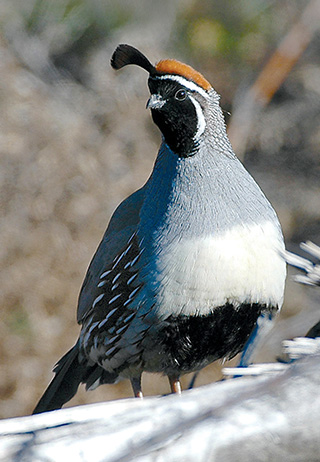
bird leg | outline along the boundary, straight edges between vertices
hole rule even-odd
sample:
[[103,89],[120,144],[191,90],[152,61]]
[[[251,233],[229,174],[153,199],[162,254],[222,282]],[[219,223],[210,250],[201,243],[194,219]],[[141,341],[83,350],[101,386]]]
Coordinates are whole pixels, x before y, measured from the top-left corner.
[[168,376],[168,377],[171,389],[171,392],[174,393],[181,394],[181,386],[179,378],[180,377],[175,375],[173,376],[172,375]]
[[139,377],[135,377],[131,379],[131,383],[134,394],[135,397],[139,398],[143,398],[143,394],[141,388],[141,374]]

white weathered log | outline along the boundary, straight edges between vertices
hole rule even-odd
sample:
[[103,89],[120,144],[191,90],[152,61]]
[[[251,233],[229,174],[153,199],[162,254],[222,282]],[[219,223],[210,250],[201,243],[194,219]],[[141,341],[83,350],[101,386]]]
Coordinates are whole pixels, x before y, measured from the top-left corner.
[[253,364],[246,367],[229,367],[223,369],[223,374],[228,377],[229,376],[258,376],[267,374],[269,375],[278,372],[284,371],[289,365],[285,363],[260,363],[258,364]]
[[158,462],[265,461],[294,461],[319,460],[320,454],[320,359],[319,355],[299,360],[287,367],[285,371],[269,376],[241,378],[229,380],[185,392],[180,396],[148,398],[143,400],[131,399],[78,407],[32,416],[5,420],[0,423],[0,459],[6,461],[37,462],[70,461],[110,462],[121,461]]
[[263,363],[252,364],[247,367],[232,367],[224,368],[222,373],[226,376],[256,376],[268,374],[268,375],[283,371],[288,368],[290,364],[290,360],[300,359],[307,356],[318,354],[320,355],[320,337],[314,338],[302,337],[298,337],[291,340],[284,340],[282,343],[283,352],[287,362]]
[[320,286],[320,247],[310,241],[305,242],[300,242],[300,248],[313,257],[318,261],[315,263],[294,253],[286,251],[283,254],[284,257],[288,264],[301,270],[305,272],[306,274],[295,275],[294,278],[295,281],[303,284],[315,286]]
[[283,341],[283,350],[286,355],[291,359],[299,359],[305,356],[317,354],[320,354],[320,337],[315,338],[301,337],[291,340],[287,340]]

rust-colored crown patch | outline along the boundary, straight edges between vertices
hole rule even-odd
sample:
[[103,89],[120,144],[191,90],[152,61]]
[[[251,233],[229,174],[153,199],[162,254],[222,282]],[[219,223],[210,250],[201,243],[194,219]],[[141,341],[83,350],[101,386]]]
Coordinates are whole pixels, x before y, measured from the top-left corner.
[[204,89],[204,90],[209,91],[212,87],[210,83],[206,80],[202,74],[195,70],[190,66],[176,60],[170,59],[165,59],[167,60],[162,60],[157,63],[155,67],[157,73],[164,74],[175,74],[183,77],[188,80],[192,81]]

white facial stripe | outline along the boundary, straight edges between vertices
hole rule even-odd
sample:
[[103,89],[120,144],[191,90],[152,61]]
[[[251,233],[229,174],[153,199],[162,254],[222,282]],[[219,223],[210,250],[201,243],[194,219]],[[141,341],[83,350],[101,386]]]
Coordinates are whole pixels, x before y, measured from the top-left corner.
[[194,104],[197,116],[197,131],[194,137],[194,140],[198,140],[204,131],[206,127],[206,123],[204,115],[201,106],[198,101],[196,101],[194,97],[190,94],[189,97],[193,104]]
[[165,74],[167,75],[155,76],[155,78],[163,80],[171,79],[179,83],[187,88],[192,91],[195,91],[202,95],[204,98],[208,98],[209,96],[207,92],[200,86],[191,81],[188,80],[181,76],[169,74]]

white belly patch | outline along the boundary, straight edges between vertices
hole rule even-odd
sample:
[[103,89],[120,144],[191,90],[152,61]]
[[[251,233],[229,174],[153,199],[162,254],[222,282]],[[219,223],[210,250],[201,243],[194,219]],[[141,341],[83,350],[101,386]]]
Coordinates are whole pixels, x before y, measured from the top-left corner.
[[237,226],[221,235],[181,241],[171,244],[166,251],[162,251],[156,262],[148,266],[145,276],[147,285],[152,280],[153,288],[156,279],[158,315],[163,316],[170,314],[206,314],[216,307],[229,303],[237,306],[243,303],[258,303],[281,307],[283,299],[284,286],[286,273],[286,265],[279,252],[284,249],[282,237],[277,227],[268,222],[264,224],[247,226]]

